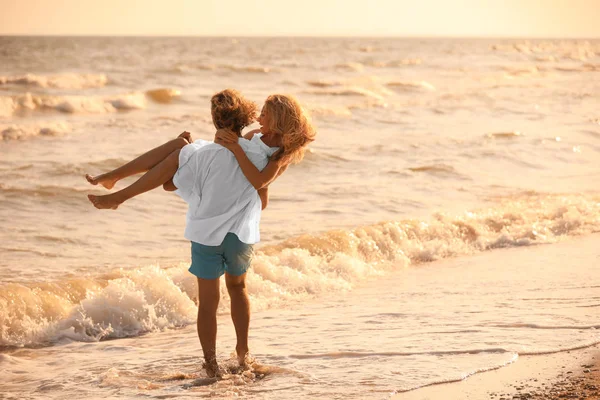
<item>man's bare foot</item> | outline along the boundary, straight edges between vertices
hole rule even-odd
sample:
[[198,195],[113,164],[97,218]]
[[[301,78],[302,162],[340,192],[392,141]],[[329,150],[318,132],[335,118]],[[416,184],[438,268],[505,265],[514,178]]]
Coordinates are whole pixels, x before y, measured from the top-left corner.
[[88,182],[93,185],[97,185],[99,184],[101,185],[107,189],[112,189],[117,181],[116,179],[111,179],[106,175],[108,174],[103,174],[96,176],[92,176],[86,173],[85,177]]
[[209,361],[205,361],[203,367],[206,371],[208,377],[211,378],[220,378],[222,377],[222,373],[220,369],[216,360],[217,359],[213,359]]
[[238,362],[241,367],[245,367],[253,362],[253,358],[249,355],[249,351],[247,347],[245,348],[240,347],[236,346],[236,350]]
[[114,194],[99,196],[89,194],[88,198],[95,207],[99,209],[111,209],[115,210],[123,201],[118,200]]

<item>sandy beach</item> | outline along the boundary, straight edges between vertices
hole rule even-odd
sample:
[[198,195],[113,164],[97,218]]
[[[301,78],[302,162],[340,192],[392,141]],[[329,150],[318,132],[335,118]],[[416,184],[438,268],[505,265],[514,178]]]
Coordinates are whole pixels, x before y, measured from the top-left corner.
[[504,400],[515,399],[539,399],[549,400],[572,399],[588,400],[600,398],[600,347],[596,346],[585,349],[547,355],[529,356],[519,357],[518,361],[500,369],[472,376],[465,380],[455,383],[435,385],[391,396],[396,400],[422,400],[467,399],[473,400],[484,399]]

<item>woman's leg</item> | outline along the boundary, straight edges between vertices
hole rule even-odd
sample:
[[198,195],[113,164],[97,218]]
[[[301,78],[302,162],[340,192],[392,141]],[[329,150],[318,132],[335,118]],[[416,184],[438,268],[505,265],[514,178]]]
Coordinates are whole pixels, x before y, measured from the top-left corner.
[[117,181],[130,176],[148,171],[154,167],[175,151],[180,149],[189,143],[184,137],[178,137],[145,153],[124,165],[112,171],[96,176],[86,175],[86,179],[93,185],[100,184],[106,188],[111,189]]
[[116,209],[119,205],[127,200],[140,194],[158,187],[170,181],[177,171],[179,163],[179,154],[181,150],[179,149],[172,152],[165,158],[151,169],[139,179],[131,185],[117,192],[107,195],[102,196],[88,195],[88,197],[95,207],[99,209]]

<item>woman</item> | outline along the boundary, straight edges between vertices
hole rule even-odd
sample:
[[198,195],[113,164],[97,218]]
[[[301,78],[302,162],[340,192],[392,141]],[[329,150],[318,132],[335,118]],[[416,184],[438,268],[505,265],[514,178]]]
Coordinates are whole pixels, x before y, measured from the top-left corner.
[[[268,201],[266,187],[286,170],[290,163],[296,163],[302,160],[307,145],[314,140],[316,133],[306,113],[294,97],[287,95],[272,95],[267,98],[258,119],[262,129],[252,131],[245,135],[245,139],[252,140],[256,134],[260,132],[259,140],[267,146],[280,148],[270,159],[266,167],[261,171],[250,160],[238,142],[242,128],[254,122],[255,104],[244,99],[237,91],[228,89],[214,95],[211,101],[211,110],[214,125],[218,129],[215,141],[232,151],[239,163],[242,171],[248,180],[260,194],[264,209]],[[184,132],[177,138],[149,151],[128,163],[110,172],[96,176],[86,175],[88,182],[94,185],[101,185],[110,190],[121,179],[143,172],[148,172],[135,183],[120,191],[105,196],[88,195],[89,199],[97,209],[117,209],[120,204],[133,197],[162,185],[165,190],[172,191],[178,189],[172,184],[172,179],[180,164],[179,155],[182,148],[187,145],[193,146],[190,133]]]
[[219,143],[230,150],[235,156],[240,165],[243,173],[256,190],[264,189],[286,170],[290,163],[298,163],[303,159],[306,147],[310,142],[314,141],[316,133],[307,114],[295,98],[288,95],[275,94],[268,97],[265,102],[258,120],[261,127],[259,131],[252,131],[245,135],[245,139],[251,139],[258,132],[270,138],[268,145],[272,147],[279,147],[279,149],[271,158],[265,169],[260,171],[252,163],[246,155],[238,142],[238,136],[233,131],[223,130],[217,132],[215,143]]

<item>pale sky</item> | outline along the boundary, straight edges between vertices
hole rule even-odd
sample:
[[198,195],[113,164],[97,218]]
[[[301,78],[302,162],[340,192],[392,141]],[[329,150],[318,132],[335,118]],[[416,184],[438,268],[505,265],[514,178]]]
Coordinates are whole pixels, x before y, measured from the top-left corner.
[[254,0],[0,0],[0,35],[13,34],[26,35],[134,35],[243,36],[400,36],[551,37],[562,38],[575,37],[600,38],[600,0]]

